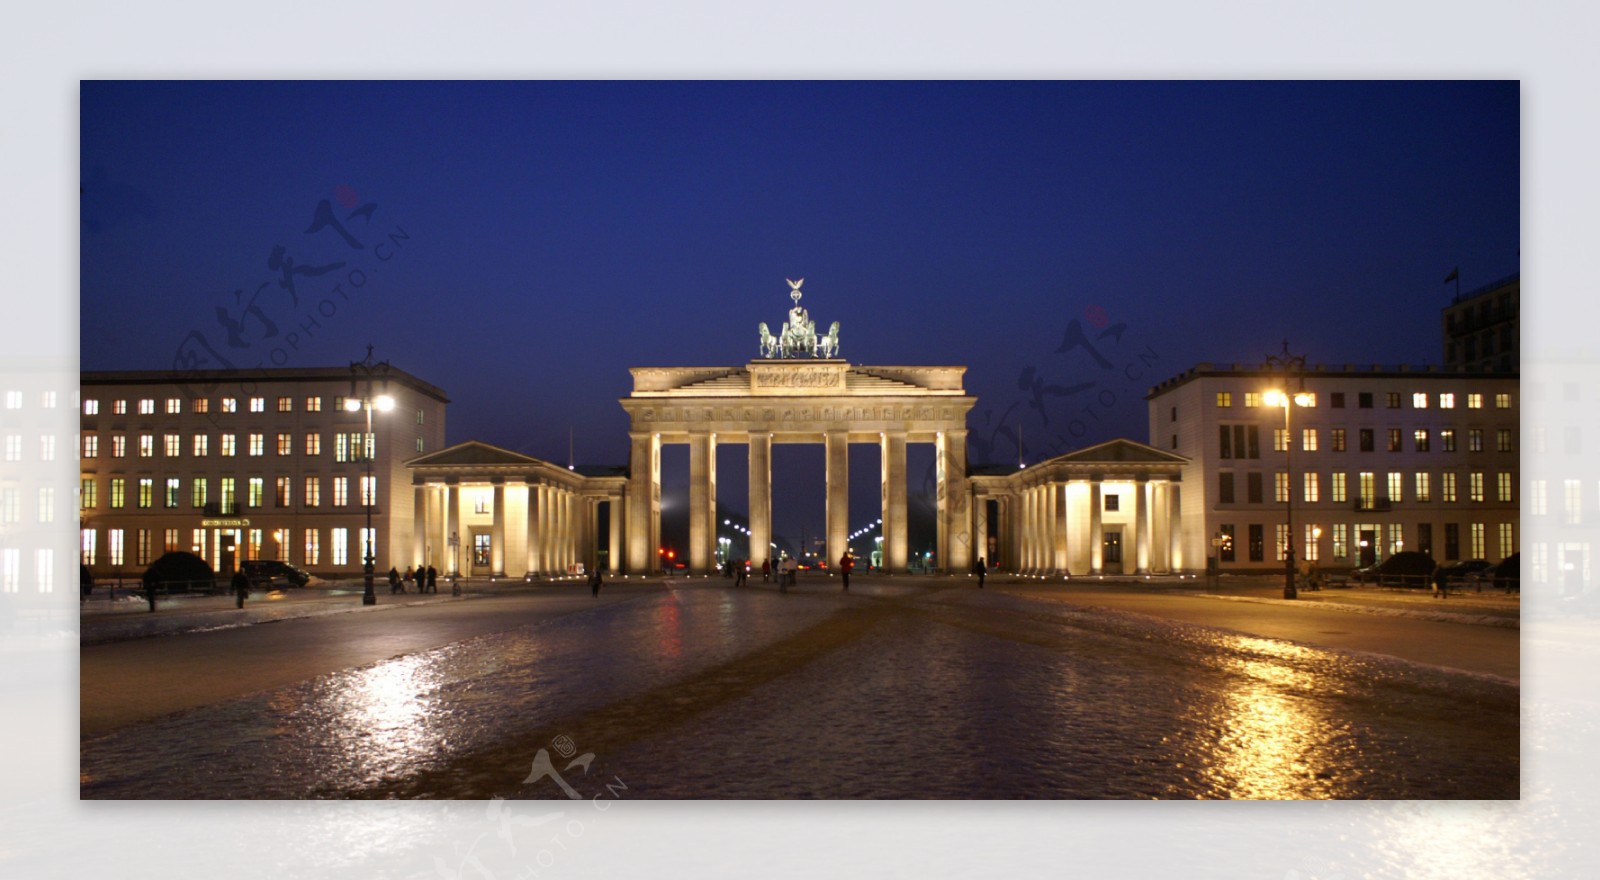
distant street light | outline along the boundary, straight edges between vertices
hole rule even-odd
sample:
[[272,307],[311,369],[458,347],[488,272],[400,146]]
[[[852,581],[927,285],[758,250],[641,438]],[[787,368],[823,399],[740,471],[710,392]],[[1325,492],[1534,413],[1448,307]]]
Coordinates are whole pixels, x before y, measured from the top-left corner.
[[[372,527],[373,505],[376,494],[376,485],[373,478],[373,460],[376,456],[376,445],[373,433],[372,411],[374,407],[387,413],[395,407],[395,400],[386,393],[390,364],[386,361],[376,363],[373,359],[373,346],[368,344],[366,359],[351,363],[351,393],[344,403],[347,411],[353,412],[364,409],[366,414],[366,430],[362,440],[361,454],[366,464],[366,477],[362,492],[365,507],[366,525],[362,539],[364,584],[363,605],[376,605],[376,597],[374,585],[376,537]],[[357,377],[365,377],[365,396],[357,396]],[[384,393],[374,396],[374,376],[381,378]]]
[[1284,371],[1284,388],[1267,391],[1263,399],[1269,406],[1282,406],[1284,411],[1286,467],[1286,495],[1285,585],[1283,595],[1284,599],[1297,599],[1297,590],[1295,584],[1296,568],[1294,550],[1293,502],[1294,486],[1292,463],[1292,448],[1294,441],[1291,415],[1294,406],[1306,407],[1312,403],[1312,397],[1303,390],[1303,376],[1297,376],[1299,387],[1292,395],[1288,390],[1291,371],[1304,371],[1305,355],[1290,355],[1286,340],[1281,354],[1267,356],[1266,363],[1269,368],[1278,368]]

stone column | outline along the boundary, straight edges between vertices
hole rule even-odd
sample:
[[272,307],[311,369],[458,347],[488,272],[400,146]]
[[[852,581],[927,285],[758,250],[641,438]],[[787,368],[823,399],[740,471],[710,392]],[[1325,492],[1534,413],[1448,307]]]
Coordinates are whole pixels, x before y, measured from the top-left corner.
[[885,434],[882,442],[882,474],[883,520],[885,567],[892,573],[904,573],[907,569],[908,551],[906,461],[906,434],[898,432]]
[[528,483],[528,574],[538,574],[544,564],[544,554],[539,553],[539,543],[544,537],[544,531],[539,526],[539,486],[534,483]]
[[848,435],[841,431],[829,431],[825,439],[825,474],[826,496],[825,516],[826,530],[826,558],[831,570],[836,567],[848,548]]
[[1068,523],[1066,489],[1066,483],[1052,482],[1049,486],[1050,500],[1052,511],[1052,567],[1055,573],[1064,574],[1069,573],[1068,544]]
[[1018,498],[1019,516],[1018,522],[1020,537],[1020,552],[1019,563],[1021,571],[1031,571],[1034,567],[1034,521],[1033,517],[1034,495],[1033,486],[1021,488]]
[[447,540],[446,551],[451,558],[446,561],[452,573],[459,573],[460,557],[462,551],[470,552],[470,536],[460,534],[460,494],[459,483],[452,482],[447,485],[445,518],[447,539],[453,535],[459,538],[460,546],[452,552]]
[[752,568],[758,572],[763,562],[769,559],[771,535],[771,435],[764,432],[750,434],[748,442],[749,477],[749,523],[750,559]]
[[558,489],[558,502],[556,507],[558,519],[557,532],[559,539],[557,554],[560,573],[566,574],[573,560],[573,517],[571,493],[563,487]]
[[1090,482],[1089,553],[1091,574],[1099,575],[1103,573],[1103,538],[1102,515],[1103,504],[1101,479],[1099,475],[1091,475]]
[[492,502],[491,547],[490,566],[492,575],[503,577],[505,573],[505,489],[503,480],[497,480],[492,487]]
[[608,524],[609,528],[608,543],[608,574],[617,575],[621,573],[622,565],[620,556],[622,551],[621,536],[621,526],[623,510],[623,499],[621,493],[608,497]]
[[414,488],[414,500],[412,561],[425,560],[428,522],[427,512],[428,492],[426,484],[417,484]]
[[712,435],[706,432],[690,434],[689,447],[689,531],[688,564],[690,573],[708,573],[714,566],[715,530],[710,527],[714,513],[714,441]]
[[628,490],[627,566],[630,572],[642,574],[654,571],[656,539],[659,527],[658,513],[660,435],[651,433],[630,433],[630,472]]
[[943,499],[944,513],[940,520],[945,526],[945,538],[942,544],[941,568],[949,573],[960,574],[970,571],[977,552],[973,547],[970,507],[971,496],[967,472],[967,435],[965,431],[949,431],[941,433],[939,456],[939,497]]
[[1135,481],[1135,508],[1134,513],[1136,574],[1144,575],[1150,573],[1150,543],[1151,502],[1146,497],[1150,487],[1147,476],[1141,475]]
[[[991,558],[988,549],[988,518],[987,513],[988,495],[973,495],[971,502],[970,512],[972,543],[971,555],[973,564],[978,558],[983,558],[987,566],[991,568],[995,567],[995,559]],[[971,570],[972,564],[968,563],[967,570]]]
[[[1184,561],[1182,543],[1182,526],[1180,504],[1180,486],[1170,481],[1166,484],[1168,500],[1167,520],[1169,531],[1169,554],[1168,567],[1171,572],[1176,573],[1183,571]],[[1209,539],[1209,535],[1203,537]]]

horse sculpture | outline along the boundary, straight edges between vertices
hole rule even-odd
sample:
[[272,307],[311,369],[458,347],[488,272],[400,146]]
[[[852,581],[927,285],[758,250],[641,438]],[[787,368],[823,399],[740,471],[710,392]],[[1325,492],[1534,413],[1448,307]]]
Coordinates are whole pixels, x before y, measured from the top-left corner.
[[760,354],[762,358],[772,358],[777,355],[780,341],[778,337],[771,334],[768,325],[762,321],[759,325],[759,334]]
[[838,355],[840,322],[836,321],[831,324],[828,334],[817,339],[817,356],[823,358],[833,358]]

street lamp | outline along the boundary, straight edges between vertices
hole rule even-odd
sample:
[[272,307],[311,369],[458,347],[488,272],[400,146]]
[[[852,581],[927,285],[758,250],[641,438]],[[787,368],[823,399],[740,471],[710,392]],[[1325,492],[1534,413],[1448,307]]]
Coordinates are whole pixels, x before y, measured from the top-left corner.
[[[376,605],[376,596],[374,586],[375,554],[375,535],[372,524],[373,508],[376,492],[376,485],[373,479],[373,461],[376,455],[376,445],[373,433],[372,413],[374,408],[386,412],[394,408],[395,400],[386,393],[374,395],[374,376],[382,380],[382,387],[385,392],[390,364],[386,361],[376,363],[373,359],[373,346],[369,343],[365,360],[351,363],[351,393],[345,402],[346,411],[353,412],[364,409],[366,416],[366,430],[362,440],[362,456],[366,464],[366,477],[362,492],[365,509],[366,527],[363,533],[363,564],[364,582],[363,605]],[[357,397],[357,379],[365,377],[365,395]]]
[[1267,392],[1263,399],[1271,406],[1282,406],[1284,410],[1286,466],[1286,539],[1285,544],[1286,580],[1283,594],[1285,599],[1296,599],[1294,548],[1293,504],[1294,486],[1292,464],[1292,453],[1293,439],[1291,414],[1294,406],[1309,406],[1311,396],[1302,390],[1291,395],[1285,391],[1273,390]]

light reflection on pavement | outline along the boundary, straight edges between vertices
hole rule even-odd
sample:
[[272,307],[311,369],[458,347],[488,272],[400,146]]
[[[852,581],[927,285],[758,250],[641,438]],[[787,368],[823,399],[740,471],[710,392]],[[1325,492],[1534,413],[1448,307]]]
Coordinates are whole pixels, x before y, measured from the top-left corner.
[[790,594],[703,582],[405,656],[116,730],[83,743],[81,794],[90,798],[235,798],[564,796],[550,780],[523,783],[536,753],[562,734],[596,756],[591,767],[570,771],[590,787],[625,778],[632,798],[1515,798],[1518,793],[1518,692],[1514,684],[1361,654],[1345,653],[1145,617],[940,584],[863,581],[846,596],[823,587]]

